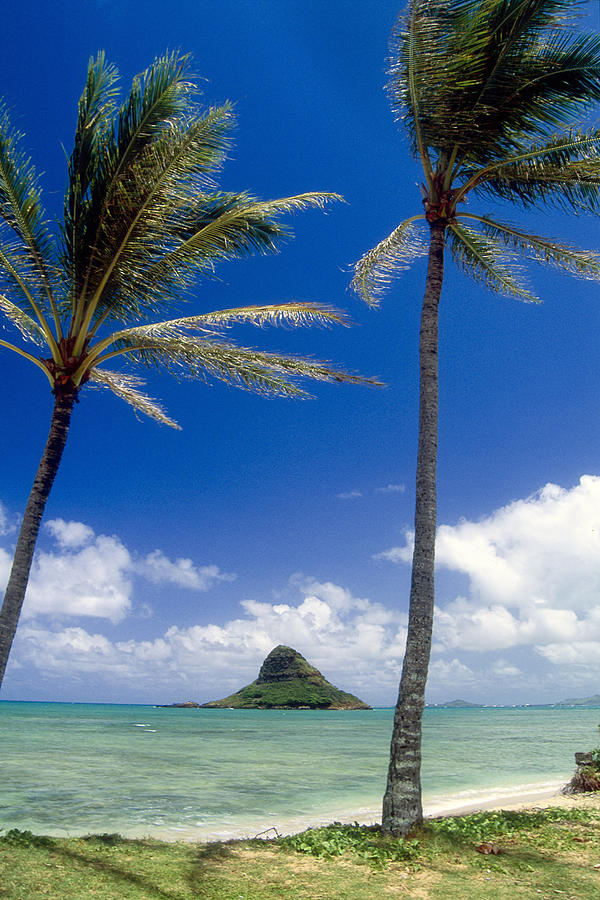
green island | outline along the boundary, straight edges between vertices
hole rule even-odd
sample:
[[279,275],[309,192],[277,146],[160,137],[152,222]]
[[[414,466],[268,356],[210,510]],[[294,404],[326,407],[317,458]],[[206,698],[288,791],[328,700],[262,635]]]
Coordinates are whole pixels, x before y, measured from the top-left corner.
[[318,900],[376,900],[388,898],[420,898],[424,900],[465,900],[467,885],[469,900],[524,900],[534,897],[597,900],[600,878],[597,836],[600,825],[600,794],[578,798],[572,808],[554,807],[521,811],[488,811],[430,820],[403,840],[383,837],[378,827],[335,824],[291,836],[203,844],[122,839],[119,835],[102,834],[79,838],[50,838],[16,830],[0,836],[0,896],[5,900],[81,900],[90,896],[100,900]]
[[272,650],[263,662],[256,680],[233,694],[223,699],[202,704],[202,708],[267,709],[371,710],[371,707],[355,696],[339,689],[326,680],[322,674],[294,649],[280,644]]

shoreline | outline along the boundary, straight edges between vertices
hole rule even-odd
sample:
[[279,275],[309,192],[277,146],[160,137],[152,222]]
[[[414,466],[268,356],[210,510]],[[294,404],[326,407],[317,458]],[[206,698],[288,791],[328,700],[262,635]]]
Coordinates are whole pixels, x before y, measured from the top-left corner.
[[[148,838],[169,843],[180,841],[185,842],[207,843],[249,839],[259,837],[268,838],[298,833],[308,829],[328,825],[335,821],[350,824],[372,825],[381,823],[381,808],[364,807],[357,810],[334,811],[325,816],[304,816],[282,822],[263,823],[264,827],[259,827],[261,823],[218,828],[180,828],[174,827],[149,832],[147,828],[129,830],[128,834],[120,832],[123,836],[140,839]],[[600,793],[566,794],[562,793],[564,781],[528,789],[497,791],[458,803],[454,801],[424,803],[424,818],[428,819],[463,815],[486,810],[504,810],[517,811],[555,807],[569,808],[584,807],[600,808]]]
[[[180,827],[176,826],[140,827],[111,826],[111,830],[126,839],[139,840],[153,840],[169,843],[181,842],[203,844],[252,839],[260,837],[265,839],[299,833],[310,828],[316,828],[336,822],[347,824],[375,825],[381,822],[380,808],[363,807],[357,810],[336,810],[324,815],[306,815],[285,821],[268,821],[243,824],[239,823],[217,826]],[[506,790],[464,799],[462,803],[448,800],[442,802],[424,803],[424,818],[428,819],[465,815],[486,810],[498,810],[521,811],[553,807],[570,808],[578,807],[600,809],[600,793],[562,794],[563,782],[530,789]],[[63,838],[69,838],[102,832],[102,827],[76,833],[66,829],[61,833],[48,831],[32,826],[34,833]]]

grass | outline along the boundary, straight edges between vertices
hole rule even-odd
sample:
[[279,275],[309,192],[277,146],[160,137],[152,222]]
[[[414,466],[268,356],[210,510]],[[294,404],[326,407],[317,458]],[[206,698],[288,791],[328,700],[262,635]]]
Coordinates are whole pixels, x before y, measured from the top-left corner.
[[[82,900],[89,897],[104,900],[289,900],[396,900],[403,897],[418,900],[530,900],[596,900],[600,895],[600,810],[591,808],[552,809],[523,812],[487,812],[430,821],[406,842],[384,838],[376,827],[335,825],[287,838],[200,844],[124,839],[114,834],[65,839],[34,836],[28,832],[10,831],[0,837],[0,898],[8,900]],[[482,843],[498,852],[484,854],[477,849]]]

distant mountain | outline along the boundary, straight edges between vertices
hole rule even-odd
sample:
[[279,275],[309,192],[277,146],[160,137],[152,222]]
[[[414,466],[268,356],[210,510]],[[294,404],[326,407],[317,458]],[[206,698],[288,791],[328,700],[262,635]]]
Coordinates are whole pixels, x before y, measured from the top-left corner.
[[439,708],[483,708],[482,704],[478,704],[469,702],[461,699],[457,699],[452,701],[448,701],[444,703],[438,704],[429,704],[430,707]]
[[558,707],[572,706],[591,707],[600,707],[600,695],[597,694],[587,698],[573,698],[564,700],[552,705]]
[[323,675],[300,654],[290,647],[279,645],[264,659],[257,679],[250,684],[224,699],[201,704],[205,708],[265,709],[323,709],[340,710],[361,709],[366,710],[372,708],[356,697],[337,688],[325,679]]

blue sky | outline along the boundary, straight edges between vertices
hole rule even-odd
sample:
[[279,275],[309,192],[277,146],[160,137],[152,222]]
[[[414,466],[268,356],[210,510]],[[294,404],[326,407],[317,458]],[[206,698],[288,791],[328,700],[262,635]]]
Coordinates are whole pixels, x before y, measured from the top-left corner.
[[[268,400],[218,384],[176,383],[157,374],[149,377],[149,393],[162,399],[183,432],[139,420],[111,394],[84,389],[47,513],[24,615],[3,686],[3,698],[148,702],[215,699],[253,679],[264,656],[279,642],[294,646],[338,685],[379,706],[395,703],[407,610],[417,414],[417,332],[425,262],[420,260],[392,286],[379,311],[370,311],[348,290],[351,264],[420,206],[418,170],[391,115],[383,88],[388,36],[400,7],[395,0],[178,0],[175,4],[60,0],[52,5],[23,0],[6,15],[0,42],[0,88],[42,177],[46,207],[53,218],[60,213],[76,110],[89,56],[103,48],[121,72],[124,86],[167,47],[191,52],[206,103],[235,102],[236,142],[220,182],[227,190],[247,190],[264,199],[314,190],[337,191],[347,202],[293,216],[294,237],[279,255],[229,263],[220,268],[220,281],[199,286],[193,308],[199,311],[292,299],[331,303],[350,312],[352,329],[238,332],[239,339],[256,346],[304,353],[385,381],[386,389],[317,385],[311,401]],[[549,701],[597,693],[600,650],[600,412],[598,406],[598,286],[532,267],[531,280],[543,303],[537,306],[491,295],[468,281],[449,262],[441,307],[438,616],[427,699],[435,703],[459,696],[488,703]],[[52,398],[37,369],[6,352],[0,354],[0,402],[4,411],[0,489],[0,579],[6,579],[18,523],[46,437]],[[499,209],[501,214],[543,233],[592,248],[599,245],[598,221]],[[586,25],[600,28],[597,4],[591,4]]]

